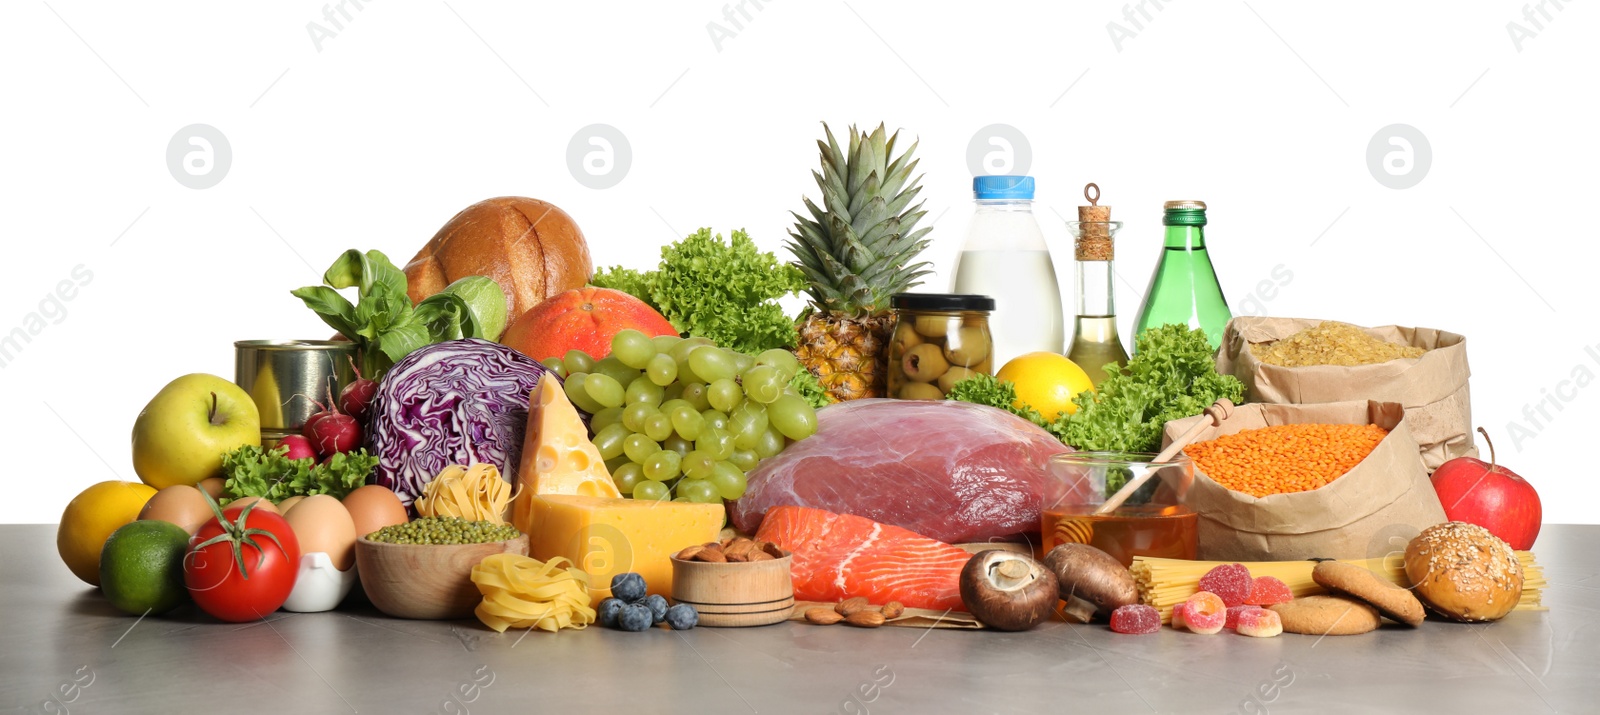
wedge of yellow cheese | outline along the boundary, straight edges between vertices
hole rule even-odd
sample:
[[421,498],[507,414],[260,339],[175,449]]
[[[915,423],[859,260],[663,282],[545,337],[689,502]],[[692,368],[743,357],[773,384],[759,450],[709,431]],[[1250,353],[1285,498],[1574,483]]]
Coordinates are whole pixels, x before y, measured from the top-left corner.
[[649,501],[570,495],[534,495],[526,497],[530,510],[530,523],[516,525],[529,535],[531,557],[542,560],[563,556],[590,575],[592,605],[609,596],[612,576],[634,571],[644,577],[650,593],[671,597],[672,573],[670,557],[685,547],[717,540],[726,518],[723,505]]
[[[529,415],[517,478],[520,492],[525,495],[556,494],[620,498],[620,494],[597,449],[587,437],[587,429],[556,379],[547,372],[530,396]],[[513,501],[513,524],[525,532],[530,506],[526,497]]]

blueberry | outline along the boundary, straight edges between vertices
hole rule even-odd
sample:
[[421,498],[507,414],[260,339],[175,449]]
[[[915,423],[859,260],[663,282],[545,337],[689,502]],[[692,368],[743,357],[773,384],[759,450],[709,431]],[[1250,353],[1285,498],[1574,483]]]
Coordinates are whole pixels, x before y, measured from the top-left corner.
[[646,597],[646,582],[640,574],[631,572],[615,575],[611,582],[611,594],[626,603],[633,604]]
[[679,603],[666,610],[665,620],[673,630],[687,630],[696,626],[698,622],[698,614],[695,608],[688,604]]
[[634,632],[645,631],[651,627],[653,619],[649,608],[641,604],[630,604],[622,606],[617,618],[617,626],[620,630]]
[[652,612],[653,624],[658,624],[664,621],[668,609],[668,604],[665,598],[657,593],[647,596],[642,603]]
[[618,598],[605,598],[599,605],[597,609],[599,624],[604,627],[616,627],[618,616],[621,610],[626,604]]

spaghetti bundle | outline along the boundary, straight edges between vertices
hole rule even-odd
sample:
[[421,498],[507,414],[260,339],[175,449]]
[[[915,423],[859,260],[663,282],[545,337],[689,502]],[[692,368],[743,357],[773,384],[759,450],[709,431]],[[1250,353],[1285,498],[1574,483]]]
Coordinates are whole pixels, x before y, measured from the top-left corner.
[[[1197,592],[1199,579],[1215,567],[1229,562],[1183,560],[1135,556],[1130,569],[1135,576],[1142,603],[1153,606],[1160,612],[1163,623],[1170,622],[1173,607]],[[1314,582],[1311,575],[1316,563],[1312,561],[1244,562],[1252,577],[1271,576],[1284,582],[1296,598],[1308,595],[1325,593],[1326,589]],[[1524,573],[1523,591],[1515,610],[1547,610],[1542,605],[1542,590],[1547,584],[1542,570],[1531,551],[1516,551]],[[1346,563],[1362,567],[1403,587],[1410,588],[1411,584],[1404,571],[1404,559],[1397,553],[1386,557],[1361,560],[1341,560]]]

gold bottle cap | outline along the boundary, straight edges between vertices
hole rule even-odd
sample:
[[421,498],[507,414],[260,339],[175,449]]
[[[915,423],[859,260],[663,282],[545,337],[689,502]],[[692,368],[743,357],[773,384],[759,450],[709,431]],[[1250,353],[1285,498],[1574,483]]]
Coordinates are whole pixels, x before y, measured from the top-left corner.
[[1164,210],[1181,209],[1192,209],[1205,210],[1206,206],[1203,201],[1193,200],[1173,200],[1165,202],[1163,206]]

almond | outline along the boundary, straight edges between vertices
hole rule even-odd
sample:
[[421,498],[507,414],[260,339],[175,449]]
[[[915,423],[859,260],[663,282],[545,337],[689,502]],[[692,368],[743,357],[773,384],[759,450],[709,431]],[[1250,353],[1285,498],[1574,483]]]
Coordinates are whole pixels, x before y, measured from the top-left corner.
[[774,560],[774,558],[771,554],[761,550],[753,551],[749,554],[749,561],[753,562],[770,560]]
[[724,548],[724,552],[731,558],[736,555],[742,558],[738,559],[747,561],[750,553],[756,550],[756,545],[752,540],[740,538],[732,541],[729,545]]
[[855,613],[860,612],[870,607],[870,603],[866,597],[855,597],[846,600],[836,605],[834,610],[839,614],[847,617]]
[[726,562],[744,563],[749,561],[749,555],[745,553],[733,552],[729,552],[725,554]]
[[707,548],[698,553],[696,559],[703,562],[718,563],[726,563],[728,560],[724,553],[719,549]]
[[883,625],[886,621],[885,617],[880,613],[872,611],[863,610],[854,612],[844,617],[845,622],[854,626],[868,628],[875,628]]
[[770,542],[763,542],[762,550],[776,559],[782,559],[785,555],[784,551],[774,543]]
[[703,545],[693,545],[685,548],[676,554],[675,558],[682,560],[693,560],[700,553],[706,549]]
[[831,609],[820,607],[815,607],[807,610],[804,615],[806,620],[811,623],[818,625],[829,625],[837,623],[845,618]]
[[898,618],[904,614],[905,608],[903,604],[897,601],[891,601],[883,606],[880,610],[880,612],[886,620],[892,620]]

